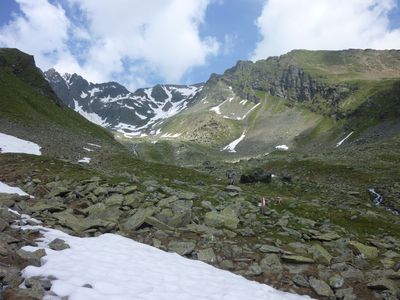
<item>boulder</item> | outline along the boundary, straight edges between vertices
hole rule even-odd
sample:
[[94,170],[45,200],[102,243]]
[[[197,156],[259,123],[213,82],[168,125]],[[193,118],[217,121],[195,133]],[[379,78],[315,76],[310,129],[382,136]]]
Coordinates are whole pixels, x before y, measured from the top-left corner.
[[12,266],[11,267],[7,267],[0,265],[0,278],[2,278],[3,283],[3,287],[5,283],[7,286],[12,288],[17,287],[22,283],[23,279],[21,276],[20,270],[16,267]]
[[156,209],[152,207],[149,207],[145,208],[139,208],[137,212],[132,216],[125,220],[120,226],[121,229],[126,232],[131,232],[139,228],[145,221],[147,217],[151,217],[156,211]]
[[320,234],[316,234],[312,236],[312,239],[322,241],[330,241],[335,240],[340,238],[340,236],[334,232],[328,232],[326,233]]
[[12,194],[0,193],[0,205],[7,207],[10,207],[14,205],[16,201],[17,202],[18,202],[20,198],[20,196],[16,194]]
[[107,206],[121,206],[124,201],[124,199],[123,195],[119,194],[114,194],[104,200],[104,204]]
[[161,230],[165,230],[172,231],[175,229],[171,227],[157,219],[153,217],[146,217],[144,222],[152,226]]
[[50,199],[51,198],[56,197],[63,197],[67,195],[67,194],[71,192],[71,191],[72,190],[67,187],[62,185],[58,185],[51,189],[51,190],[49,194]]
[[304,264],[314,263],[314,260],[310,258],[302,256],[296,255],[283,255],[281,258],[285,261],[289,263],[293,263]]
[[104,204],[102,203],[99,203],[92,205],[85,209],[84,212],[88,215],[86,219],[87,220],[97,220],[95,219],[106,220],[115,223],[117,222],[122,213],[122,211],[120,210],[118,205],[116,205],[108,207]]
[[179,200],[175,202],[174,202],[171,208],[173,213],[172,217],[168,220],[167,224],[171,226],[176,228],[183,227],[187,225],[191,222],[192,211],[191,209],[193,204],[192,201],[187,201]]
[[104,187],[100,186],[98,186],[93,190],[93,194],[98,197],[100,196],[104,196],[108,194],[109,190]]
[[137,190],[137,186],[133,185],[129,186],[127,186],[127,187],[123,189],[122,193],[125,195],[131,194],[135,192]]
[[356,241],[349,241],[347,244],[350,249],[357,255],[362,255],[364,258],[369,259],[373,259],[379,256],[379,252],[378,248],[372,246],[368,246]]
[[42,294],[38,295],[37,296],[36,291],[32,291],[31,289],[15,288],[12,288],[4,291],[4,292],[1,296],[6,300],[40,300],[44,297],[43,296]]
[[262,268],[256,263],[252,263],[249,267],[247,272],[245,274],[249,276],[257,276],[262,274],[263,272]]
[[198,197],[195,193],[187,191],[180,191],[176,194],[177,196],[180,200],[193,200],[198,198]]
[[37,202],[37,203],[30,207],[28,207],[29,212],[34,213],[38,213],[43,211],[47,211],[51,213],[59,212],[63,211],[67,208],[65,204],[61,201],[57,200],[55,200],[54,199],[48,203],[41,202]]
[[131,208],[139,208],[144,200],[145,196],[143,193],[136,192],[131,194],[125,195],[123,203],[124,206],[127,206]]
[[385,278],[381,278],[367,284],[368,288],[375,290],[388,290],[395,291],[398,289],[394,281]]
[[64,240],[57,238],[48,244],[49,248],[56,251],[59,251],[70,248],[70,247]]
[[341,288],[343,286],[344,282],[344,278],[338,274],[334,274],[336,275],[331,276],[328,281],[330,286],[335,289]]
[[180,199],[176,196],[171,196],[160,200],[157,204],[158,207],[163,208],[171,208],[174,202],[178,201]]
[[0,224],[0,231],[2,231],[7,228],[8,228],[9,223],[11,223],[17,220],[18,218],[19,217],[15,214],[9,211],[8,208],[1,207],[0,210],[0,221],[2,221],[2,224]]
[[200,249],[197,254],[199,260],[210,263],[212,263],[216,262],[216,256],[212,248],[207,248],[205,249]]
[[27,261],[28,264],[31,265],[39,267],[41,266],[41,262],[40,261],[42,257],[46,255],[46,254],[45,250],[41,249],[37,250],[33,252],[26,251],[22,249],[18,249],[16,253],[22,260]]
[[276,254],[268,254],[270,255],[266,255],[260,262],[260,266],[263,272],[275,274],[279,274],[282,273],[283,269],[282,265],[279,258]]
[[334,296],[334,294],[329,285],[325,282],[316,278],[312,277],[309,279],[309,283],[311,287],[317,295],[322,297],[333,298]]
[[206,225],[218,228],[221,227],[225,227],[232,230],[232,229],[236,229],[239,223],[239,219],[236,215],[235,211],[231,209],[227,208],[220,213],[219,213],[212,211],[205,214],[205,223]]
[[275,246],[269,245],[262,245],[257,249],[260,251],[264,253],[282,253],[285,251]]
[[300,274],[295,274],[292,279],[292,280],[297,286],[302,287],[309,288],[310,286],[310,285],[307,279],[304,275]]
[[58,221],[58,224],[64,227],[68,228],[72,230],[78,234],[82,234],[86,230],[94,228],[106,228],[112,225],[113,222],[108,221],[104,219],[101,219],[93,217],[83,218],[78,218],[73,215],[71,211],[67,210],[60,213],[56,213],[51,216],[55,217]]
[[51,282],[49,279],[41,277],[29,277],[31,278],[27,278],[24,283],[27,288],[31,288],[35,285],[37,285],[41,287],[42,289],[47,291],[51,289]]
[[320,245],[318,244],[314,244],[309,250],[309,251],[313,256],[313,260],[314,258],[315,262],[326,265],[330,265],[331,262],[333,258],[327,250]]
[[352,299],[356,300],[357,299],[353,293],[353,288],[349,287],[351,288],[345,288],[337,289],[335,292],[335,296],[339,299]]
[[169,252],[174,252],[180,255],[188,255],[192,253],[196,245],[196,243],[192,241],[170,241],[167,247]]

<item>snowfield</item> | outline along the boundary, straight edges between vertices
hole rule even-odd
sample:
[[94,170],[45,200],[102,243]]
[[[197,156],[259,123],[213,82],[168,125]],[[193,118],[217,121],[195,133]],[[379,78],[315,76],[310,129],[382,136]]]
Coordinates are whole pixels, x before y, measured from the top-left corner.
[[17,187],[12,187],[0,181],[0,193],[13,194],[17,194],[21,196],[29,196],[32,198],[34,197],[32,196],[31,196],[26,193],[19,188]]
[[[74,237],[60,231],[39,226],[26,226],[22,229],[39,229],[44,237],[38,241],[38,247],[27,246],[22,249],[29,251],[34,251],[40,248],[45,249],[47,255],[42,258],[42,267],[28,266],[22,271],[25,278],[36,276],[53,276],[58,279],[52,281],[51,291],[59,296],[44,296],[45,300],[53,300],[67,297],[71,300],[108,300],[112,299],[125,300],[137,299],[194,300],[219,300],[223,299],[236,300],[270,299],[281,300],[311,299],[307,296],[300,296],[279,291],[269,286],[254,282],[229,272],[221,270],[199,261],[184,258],[174,253],[168,253],[158,249],[115,234],[104,234],[97,237],[85,238]],[[48,248],[48,243],[57,238],[64,240],[71,248],[60,251],[54,251]]]
[[21,139],[18,138],[11,135],[0,133],[0,153],[23,153],[37,155],[41,155],[40,146],[32,142]]

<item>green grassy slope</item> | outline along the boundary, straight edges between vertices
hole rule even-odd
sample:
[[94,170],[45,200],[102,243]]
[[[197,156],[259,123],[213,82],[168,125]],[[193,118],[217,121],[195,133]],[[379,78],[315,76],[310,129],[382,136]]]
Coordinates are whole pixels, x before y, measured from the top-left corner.
[[90,122],[66,106],[62,105],[43,77],[40,70],[35,65],[32,57],[16,49],[0,49],[0,131],[9,134],[38,143],[46,154],[70,157],[79,156],[77,152],[82,151],[82,146],[88,142],[97,143],[104,145],[111,145],[115,144],[112,134],[100,127]]

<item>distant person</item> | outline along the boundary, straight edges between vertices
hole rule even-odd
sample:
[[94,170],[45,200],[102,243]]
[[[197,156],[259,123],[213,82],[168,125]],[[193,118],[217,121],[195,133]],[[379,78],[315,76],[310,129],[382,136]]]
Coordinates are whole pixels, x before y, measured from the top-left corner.
[[228,185],[234,185],[235,177],[236,173],[234,171],[230,170],[229,169],[226,173],[226,174],[228,181]]
[[265,197],[260,197],[260,201],[259,205],[261,214],[264,215],[266,214],[266,202]]

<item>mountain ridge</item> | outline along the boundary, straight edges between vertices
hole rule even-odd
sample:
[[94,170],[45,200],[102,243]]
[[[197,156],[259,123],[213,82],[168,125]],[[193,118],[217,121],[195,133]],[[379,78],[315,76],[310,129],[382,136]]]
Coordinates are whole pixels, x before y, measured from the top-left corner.
[[[167,85],[157,85],[151,88],[137,89],[133,94],[117,83],[90,84],[77,74],[62,76],[53,70],[45,73],[53,88],[57,91],[57,81],[51,78],[51,73],[58,74],[59,81],[64,83],[62,90],[57,92],[61,99],[66,92],[65,103],[90,119],[103,126],[118,132],[123,141],[134,136],[143,138],[129,141],[146,151],[159,141],[165,140],[187,143],[190,149],[202,145],[210,149],[210,153],[234,156],[255,156],[275,151],[277,146],[284,145],[290,148],[334,147],[337,143],[351,132],[355,132],[342,146],[365,137],[372,138],[373,127],[385,120],[397,120],[397,83],[400,79],[400,50],[349,49],[336,51],[326,51],[294,50],[286,54],[257,61],[239,61],[222,74],[212,74],[204,84],[190,86],[196,92],[176,98],[175,103],[171,95],[174,89],[184,89],[189,86]],[[74,90],[69,91],[68,84],[80,81],[84,82]]]
[[113,82],[100,83],[96,84],[88,82],[82,77],[76,74],[66,74],[62,75],[53,69],[43,72],[50,84],[64,103],[97,124],[121,133],[127,136],[147,135],[155,133],[154,126],[166,118],[178,113],[190,105],[195,96],[202,89],[202,84],[188,85],[158,85],[148,88],[139,88],[135,92],[131,92],[119,83]]

